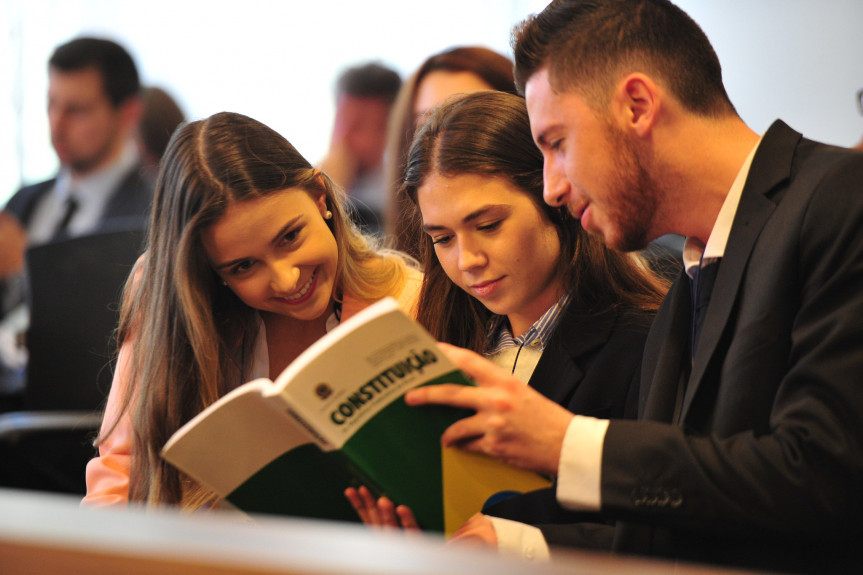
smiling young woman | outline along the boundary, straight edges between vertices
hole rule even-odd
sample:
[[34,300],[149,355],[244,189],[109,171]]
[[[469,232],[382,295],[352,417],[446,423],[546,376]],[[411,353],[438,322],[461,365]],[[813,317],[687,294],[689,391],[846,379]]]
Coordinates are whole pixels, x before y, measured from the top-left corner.
[[152,504],[178,504],[187,508],[217,505],[216,497],[160,459],[158,454],[165,441],[188,420],[232,388],[258,376],[273,377],[331,327],[382,297],[393,296],[412,314],[422,275],[399,253],[376,250],[346,218],[342,196],[326,175],[312,167],[283,137],[261,123],[240,114],[222,113],[187,125],[175,133],[163,159],[158,178],[147,251],[130,278],[125,292],[118,338],[121,348],[98,443],[100,455],[88,464],[86,505],[102,505],[137,501]]

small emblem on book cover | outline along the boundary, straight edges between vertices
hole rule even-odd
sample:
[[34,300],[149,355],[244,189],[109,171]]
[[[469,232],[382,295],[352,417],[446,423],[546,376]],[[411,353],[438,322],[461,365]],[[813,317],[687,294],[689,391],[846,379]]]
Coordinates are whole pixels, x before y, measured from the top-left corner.
[[318,397],[323,400],[328,398],[333,392],[332,388],[326,383],[319,383],[315,388],[315,392]]

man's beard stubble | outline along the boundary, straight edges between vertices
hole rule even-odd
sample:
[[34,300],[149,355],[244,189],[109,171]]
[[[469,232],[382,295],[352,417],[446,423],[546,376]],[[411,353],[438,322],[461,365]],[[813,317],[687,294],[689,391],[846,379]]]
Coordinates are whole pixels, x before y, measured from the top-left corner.
[[652,239],[651,235],[662,192],[655,179],[646,168],[635,146],[619,129],[609,126],[608,137],[610,148],[616,152],[614,163],[615,168],[612,181],[608,182],[610,192],[609,197],[614,197],[614,203],[610,204],[608,218],[617,226],[618,238],[609,247],[619,251],[630,252],[644,249]]

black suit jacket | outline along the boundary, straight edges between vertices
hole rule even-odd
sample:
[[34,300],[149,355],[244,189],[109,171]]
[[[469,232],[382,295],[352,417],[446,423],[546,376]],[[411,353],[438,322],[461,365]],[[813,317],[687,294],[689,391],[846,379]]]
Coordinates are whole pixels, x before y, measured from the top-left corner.
[[602,418],[636,417],[637,411],[637,398],[642,356],[644,345],[654,314],[636,310],[615,309],[595,315],[585,314],[578,309],[577,302],[573,302],[564,312],[528,383],[541,393],[574,413]]
[[[122,180],[108,201],[99,223],[92,233],[145,229],[153,197],[153,188],[152,181],[144,176],[140,165],[136,165]],[[28,229],[37,205],[54,186],[56,180],[52,179],[24,187],[15,193],[4,208],[13,215]],[[28,289],[25,274],[20,274],[0,281],[0,320],[11,310],[26,302]],[[5,365],[0,364],[0,379],[6,382],[2,387],[18,390],[23,383],[23,374],[9,370]],[[0,396],[0,403],[9,403],[8,407],[0,406],[0,410],[18,407],[20,400],[17,394],[10,399],[5,390]]]
[[[108,201],[99,223],[92,232],[96,233],[129,230],[142,230],[146,228],[153,199],[153,181],[145,176],[140,165],[136,164],[122,180]],[[12,214],[28,229],[34,213],[42,198],[53,189],[56,179],[52,179],[23,187],[11,197],[4,209]],[[24,276],[20,275],[0,281],[0,318],[22,302],[26,291]]]
[[[578,309],[577,302],[573,302],[564,312],[528,383],[541,393],[574,413],[601,418],[635,418],[637,411],[638,391],[644,343],[654,314],[636,310],[615,309],[598,314],[585,314]],[[571,522],[579,520],[598,519],[592,514],[574,514],[559,507],[552,487],[507,499],[485,507],[483,513],[532,524]]]
[[[617,551],[756,568],[808,572],[859,572],[863,559],[856,547],[861,533],[863,505],[863,154],[814,143],[777,121],[766,133],[754,158],[720,267],[690,375],[688,371],[690,284],[682,273],[657,315],[645,348],[639,421],[611,421],[604,443],[601,488],[603,514],[618,521],[613,544]],[[579,544],[579,526],[568,533],[564,527],[545,534],[551,544]]]
[[[153,183],[143,174],[141,165],[136,165],[123,179],[108,201],[97,231],[109,231],[105,228],[116,229],[123,227],[138,229],[145,227],[153,197]],[[5,209],[17,217],[24,227],[28,227],[34,212],[40,201],[54,186],[56,179],[51,179],[46,181],[23,187],[10,199]]]

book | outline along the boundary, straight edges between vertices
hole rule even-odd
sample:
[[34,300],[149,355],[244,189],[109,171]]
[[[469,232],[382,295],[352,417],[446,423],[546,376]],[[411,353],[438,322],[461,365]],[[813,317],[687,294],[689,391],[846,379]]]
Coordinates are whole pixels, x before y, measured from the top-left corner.
[[360,521],[344,494],[346,487],[365,485],[376,496],[386,495],[397,504],[409,505],[423,530],[451,534],[493,497],[539,489],[552,484],[546,477],[506,465],[486,456],[441,446],[440,436],[449,425],[473,412],[446,406],[408,406],[403,400],[405,392],[418,386],[445,383],[474,385],[439,349],[431,335],[400,309],[394,298],[384,298],[341,323],[307,349],[274,380],[257,379],[237,387],[201,412],[175,433],[161,450],[162,457],[242,511],[332,520]]

